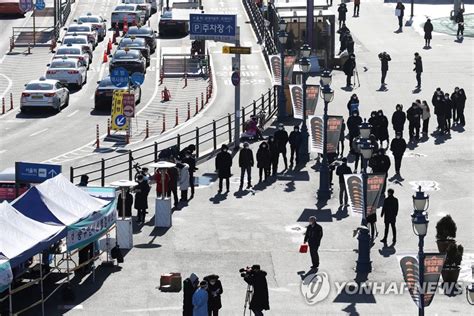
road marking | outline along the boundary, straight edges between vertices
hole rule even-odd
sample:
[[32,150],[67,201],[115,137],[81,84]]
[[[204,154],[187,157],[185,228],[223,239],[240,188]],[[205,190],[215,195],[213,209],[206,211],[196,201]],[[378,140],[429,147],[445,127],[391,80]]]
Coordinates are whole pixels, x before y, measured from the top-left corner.
[[8,51],[6,51],[3,56],[0,60],[0,64],[2,64],[7,55]]
[[0,154],[2,154],[6,152],[8,150],[0,150]]
[[[99,74],[99,78],[97,79],[102,80],[103,78],[103,72],[104,74],[106,64],[101,64]],[[90,100],[91,98],[91,100],[95,98],[95,94],[91,94]]]
[[27,120],[23,120],[17,119],[19,120],[6,120],[2,122],[4,123],[25,123],[26,121]]
[[30,137],[38,135],[48,130],[48,128],[45,128],[45,129],[38,131],[30,135]]
[[67,117],[71,117],[78,113],[79,111],[80,110],[75,110],[75,111],[68,115],[67,116]]
[[7,76],[3,74],[0,73],[0,76],[4,77],[7,81],[8,83],[7,87],[0,95],[0,99],[4,97],[7,92],[11,88],[12,84],[12,80]]

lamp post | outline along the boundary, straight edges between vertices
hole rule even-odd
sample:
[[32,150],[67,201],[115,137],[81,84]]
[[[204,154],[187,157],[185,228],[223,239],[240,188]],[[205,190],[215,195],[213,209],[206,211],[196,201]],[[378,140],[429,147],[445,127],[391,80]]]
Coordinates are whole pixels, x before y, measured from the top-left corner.
[[302,73],[303,78],[302,79],[302,85],[303,97],[302,95],[303,103],[303,118],[301,132],[301,136],[302,142],[299,149],[299,160],[306,163],[309,159],[308,141],[309,135],[306,120],[307,122],[307,114],[306,91],[306,83],[307,77],[311,67],[310,59],[307,56],[307,50],[301,50],[302,56],[299,61],[299,63]]
[[319,201],[327,201],[331,196],[329,178],[329,166],[327,156],[327,131],[328,111],[328,107],[329,103],[333,101],[334,96],[334,92],[331,88],[330,85],[332,81],[332,76],[330,71],[325,70],[321,76],[321,84],[323,87],[321,94],[324,101],[323,129],[324,134],[323,139],[323,158],[322,163],[320,169],[320,185],[317,193]]
[[281,69],[280,68],[281,76],[281,83],[279,91],[278,101],[278,120],[280,121],[284,120],[287,116],[286,109],[286,103],[284,91],[285,80],[284,79],[284,57],[285,46],[287,42],[288,37],[288,33],[286,31],[286,23],[282,18],[278,24],[279,30],[278,34],[278,38],[280,45]]
[[429,222],[428,217],[427,211],[429,206],[429,195],[425,195],[425,193],[421,190],[421,186],[419,186],[419,189],[413,197],[413,203],[414,211],[411,215],[412,219],[413,232],[419,237],[418,249],[419,248],[418,254],[419,268],[419,286],[420,296],[419,309],[418,316],[424,316],[424,249],[424,237],[426,236]]
[[414,0],[411,0],[411,13],[410,18],[411,22],[413,20],[414,12]]

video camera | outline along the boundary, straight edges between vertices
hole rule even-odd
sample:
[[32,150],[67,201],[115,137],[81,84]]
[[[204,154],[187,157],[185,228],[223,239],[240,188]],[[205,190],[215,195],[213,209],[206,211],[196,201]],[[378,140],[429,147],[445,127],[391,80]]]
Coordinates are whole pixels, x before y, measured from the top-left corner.
[[243,278],[249,275],[255,274],[256,270],[260,270],[260,265],[253,265],[253,266],[239,269],[240,274]]

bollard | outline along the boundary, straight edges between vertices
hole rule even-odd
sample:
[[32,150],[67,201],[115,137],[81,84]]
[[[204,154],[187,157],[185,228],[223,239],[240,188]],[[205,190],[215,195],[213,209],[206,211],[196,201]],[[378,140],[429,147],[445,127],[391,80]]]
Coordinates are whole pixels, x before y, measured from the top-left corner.
[[149,122],[150,121],[146,120],[146,125],[145,134],[145,138],[148,138],[149,136]]
[[187,73],[185,73],[184,75],[185,85],[184,83],[184,88],[187,87]]
[[110,38],[109,39],[109,40],[107,44],[107,54],[110,54],[112,49],[112,42]]
[[196,110],[195,115],[197,115],[199,111],[198,101],[198,97],[196,97]]
[[2,114],[5,114],[5,98],[2,98]]
[[176,108],[175,113],[175,125],[176,127],[179,123],[178,112],[178,108]]
[[10,40],[10,52],[12,52],[14,48],[14,37],[12,36]]
[[13,102],[13,95],[14,94],[10,93],[10,110],[13,110],[14,107]]
[[103,63],[107,63],[108,61],[108,57],[107,52],[105,49],[103,56]]
[[112,43],[115,44],[116,42],[116,40],[117,36],[115,32],[114,32],[112,36]]
[[209,86],[207,86],[206,89],[206,106],[208,104],[210,96],[209,95]]
[[31,43],[28,43],[28,47],[27,54],[31,54]]
[[166,118],[164,113],[163,116],[163,123],[162,121],[163,126],[162,133],[165,132],[166,128]]
[[99,136],[100,138],[99,131],[99,126],[97,123],[96,128],[96,147],[98,150],[100,146],[99,141]]
[[160,70],[160,85],[163,84],[164,75],[164,71],[162,67]]
[[111,122],[109,118],[107,121],[107,136],[110,136],[111,126]]
[[125,143],[128,144],[129,144],[130,140],[129,128],[128,130],[127,128],[125,138]]
[[204,95],[202,91],[201,94],[201,111],[204,107]]
[[191,119],[190,118],[191,112],[190,106],[190,102],[188,102],[187,107],[187,111],[188,115],[187,116],[187,120]]

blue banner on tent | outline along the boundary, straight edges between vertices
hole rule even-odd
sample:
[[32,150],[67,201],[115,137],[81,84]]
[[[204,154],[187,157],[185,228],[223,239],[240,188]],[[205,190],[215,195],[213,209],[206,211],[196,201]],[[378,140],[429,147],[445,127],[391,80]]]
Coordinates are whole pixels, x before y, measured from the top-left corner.
[[11,268],[9,261],[5,260],[0,260],[0,292],[2,292],[7,289],[9,288],[9,286],[13,280],[13,276]]

